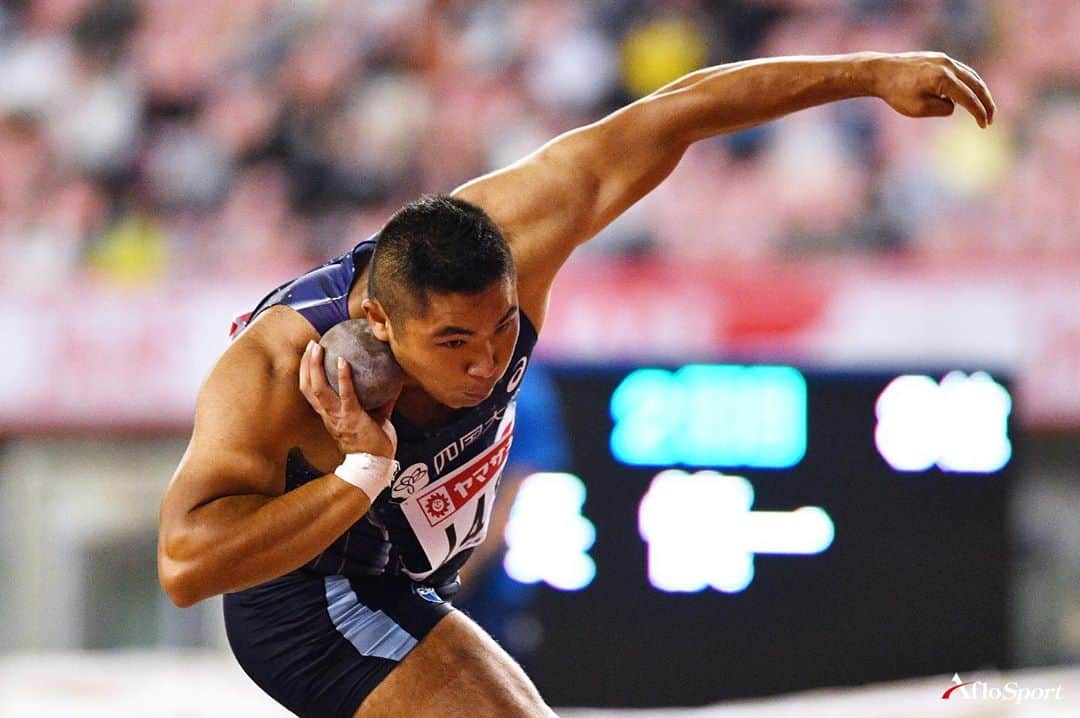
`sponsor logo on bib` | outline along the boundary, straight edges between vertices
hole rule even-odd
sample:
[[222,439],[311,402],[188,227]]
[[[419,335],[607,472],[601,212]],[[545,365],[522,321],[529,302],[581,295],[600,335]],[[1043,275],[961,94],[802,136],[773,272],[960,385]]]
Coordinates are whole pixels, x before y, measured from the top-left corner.
[[467,503],[484,489],[490,481],[498,477],[507,459],[513,432],[507,432],[502,439],[468,463],[451,473],[439,484],[418,495],[418,504],[430,526],[436,526]]
[[394,500],[403,501],[422,489],[430,483],[430,477],[427,465],[422,462],[418,462],[401,471],[391,483],[391,495]]

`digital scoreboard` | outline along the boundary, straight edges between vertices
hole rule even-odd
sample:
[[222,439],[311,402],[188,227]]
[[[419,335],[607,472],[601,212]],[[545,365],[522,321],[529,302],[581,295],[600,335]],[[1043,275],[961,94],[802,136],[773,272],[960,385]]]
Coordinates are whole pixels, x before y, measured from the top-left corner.
[[830,685],[844,685],[1008,665],[1006,608],[1009,567],[1006,516],[1013,448],[1010,432],[1011,398],[1001,379],[976,371],[819,372],[786,366],[695,365],[661,367],[552,369],[573,458],[564,472],[532,475],[524,482],[507,527],[506,575],[530,588],[529,602],[506,615],[519,629],[508,647],[524,662],[549,702],[561,705],[657,706],[694,704]]

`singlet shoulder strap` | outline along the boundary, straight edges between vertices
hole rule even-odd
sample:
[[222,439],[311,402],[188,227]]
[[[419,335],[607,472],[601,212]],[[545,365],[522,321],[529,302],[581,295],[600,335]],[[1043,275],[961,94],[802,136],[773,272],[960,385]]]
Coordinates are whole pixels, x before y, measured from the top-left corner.
[[358,277],[373,253],[378,235],[358,244],[351,250],[330,260],[306,273],[277,287],[263,298],[251,312],[234,319],[230,335],[233,339],[261,313],[272,306],[282,305],[291,307],[307,319],[320,334],[336,324],[349,319],[348,296]]

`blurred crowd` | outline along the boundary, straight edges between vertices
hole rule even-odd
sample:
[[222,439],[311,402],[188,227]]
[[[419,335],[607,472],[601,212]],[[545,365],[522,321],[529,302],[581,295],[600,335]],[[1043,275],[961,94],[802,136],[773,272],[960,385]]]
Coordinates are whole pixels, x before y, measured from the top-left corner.
[[866,99],[840,103],[694,146],[669,181],[606,230],[587,250],[601,254],[742,260],[852,252],[900,252],[935,257],[1060,255],[1080,248],[1080,4],[1074,0],[515,0],[10,0],[0,5],[0,285],[44,289],[69,276],[121,284],[157,282],[190,276],[285,278],[373,233],[398,206],[424,192],[448,192],[458,183],[517,159],[559,132],[592,120],[700,66],[760,56],[861,50],[943,49],[977,68],[995,92],[999,119],[991,131],[981,132],[970,118],[915,122],[895,115],[882,102]]

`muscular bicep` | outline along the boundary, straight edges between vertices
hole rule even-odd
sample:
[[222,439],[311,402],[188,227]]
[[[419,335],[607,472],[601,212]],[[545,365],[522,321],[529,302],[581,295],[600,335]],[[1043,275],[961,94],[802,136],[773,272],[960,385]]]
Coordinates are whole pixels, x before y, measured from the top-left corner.
[[[197,403],[192,438],[169,487],[162,505],[162,520],[189,513],[221,497],[247,495],[270,498],[284,492],[284,464],[290,437],[282,434],[297,422],[294,414],[303,410],[302,399],[296,385],[296,378],[267,345],[265,337],[270,331],[254,325],[226,350],[203,385]],[[280,323],[283,319],[268,317],[268,323]]]
[[454,194],[483,208],[502,229],[511,246],[518,269],[519,297],[523,309],[538,326],[542,321],[548,292],[557,272],[578,245],[584,243],[663,180],[677,164],[687,145],[683,139],[667,133],[663,114],[677,110],[677,97],[662,102],[647,97],[592,124],[567,132],[515,164],[472,181],[455,190]]

